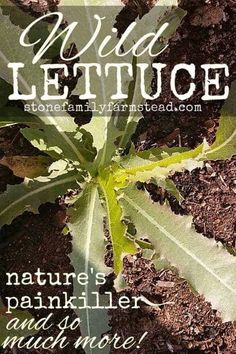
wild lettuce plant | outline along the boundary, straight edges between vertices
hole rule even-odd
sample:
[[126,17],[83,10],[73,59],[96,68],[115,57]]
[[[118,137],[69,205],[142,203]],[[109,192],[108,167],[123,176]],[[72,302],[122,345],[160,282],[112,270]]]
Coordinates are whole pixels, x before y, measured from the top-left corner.
[[[225,249],[223,245],[196,232],[193,225],[191,216],[178,216],[173,214],[167,205],[153,204],[148,194],[136,188],[136,183],[151,181],[164,187],[178,197],[178,192],[169,177],[177,171],[191,170],[202,166],[205,160],[229,159],[236,151],[235,137],[236,131],[235,108],[233,102],[236,86],[232,84],[230,95],[221,112],[220,122],[215,141],[210,147],[206,142],[192,150],[181,148],[155,148],[142,152],[135,151],[131,141],[132,137],[142,113],[132,112],[125,114],[114,112],[101,116],[94,114],[91,122],[81,128],[77,126],[67,112],[60,115],[50,112],[35,115],[27,114],[19,109],[6,107],[6,100],[2,100],[0,128],[16,124],[24,124],[21,133],[32,145],[42,152],[44,156],[20,156],[9,158],[5,157],[1,162],[12,169],[15,174],[25,179],[20,185],[9,186],[1,196],[0,225],[9,224],[18,216],[27,211],[37,213],[40,205],[47,202],[53,202],[60,196],[67,195],[66,200],[69,205],[67,227],[73,238],[73,250],[70,256],[75,271],[87,273],[91,267],[97,272],[108,274],[113,271],[104,264],[104,255],[106,240],[104,234],[104,219],[106,221],[113,252],[114,271],[119,279],[123,269],[123,260],[126,254],[135,254],[140,248],[148,246],[142,239],[148,239],[151,247],[155,252],[155,259],[165,259],[170,266],[174,266],[196,291],[210,301],[213,308],[219,311],[224,321],[236,321],[236,258]],[[0,63],[1,77],[5,83],[12,84],[12,76],[7,64],[13,61],[17,62],[24,61],[25,67],[20,79],[20,89],[28,93],[33,84],[37,82],[37,94],[36,103],[40,103],[43,84],[42,70],[31,62],[35,53],[32,47],[23,48],[15,42],[22,32],[21,26],[14,25],[11,17],[3,12],[1,16],[1,40]],[[138,21],[136,34],[142,27],[156,28],[167,18],[171,25],[168,32],[159,45],[163,46],[176,30],[185,14],[180,8],[168,6],[162,1],[158,17],[151,11]],[[124,81],[128,94],[127,103],[140,104],[143,98],[137,89],[139,77],[135,76]],[[94,101],[108,103],[112,81],[105,88],[102,80],[95,80],[97,96]],[[72,5],[73,1],[63,0],[59,9],[67,19],[73,21],[76,15]],[[82,327],[87,334],[95,322],[93,311],[87,311]],[[82,290],[89,294],[92,289],[86,285]],[[134,66],[139,59],[130,57],[130,61]],[[72,93],[79,94],[78,84]],[[76,282],[74,292],[81,291]],[[131,232],[130,224],[135,226],[135,232]],[[146,56],[145,61],[150,63],[152,59]],[[151,69],[149,75],[149,86],[152,75]],[[118,10],[114,8],[114,17]],[[46,59],[40,59],[44,64]],[[14,46],[7,45],[14,42]],[[78,5],[76,0],[73,5]]]

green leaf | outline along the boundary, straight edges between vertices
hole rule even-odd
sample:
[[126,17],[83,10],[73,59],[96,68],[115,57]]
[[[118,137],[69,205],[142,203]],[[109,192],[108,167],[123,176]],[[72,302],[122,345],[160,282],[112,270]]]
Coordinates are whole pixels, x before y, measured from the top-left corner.
[[131,150],[128,155],[127,155],[116,160],[120,166],[128,172],[126,173],[134,174],[141,171],[146,170],[151,170],[157,167],[167,167],[172,164],[180,162],[184,159],[193,158],[191,157],[198,156],[201,151],[202,153],[202,147],[199,147],[197,154],[195,151],[184,148],[174,147],[171,148],[164,147],[160,148],[153,148],[148,150],[142,151],[135,151],[135,149]]
[[21,185],[8,186],[7,190],[1,196],[0,221],[0,225],[10,224],[13,219],[26,211],[30,211],[36,213],[38,212],[38,207],[42,204],[48,202],[54,202],[57,197],[62,195],[66,193],[68,189],[74,189],[78,188],[77,178],[80,178],[78,171],[73,171],[71,172],[63,172],[65,173],[58,176],[57,174],[55,178],[53,173],[48,177],[40,177],[36,179],[32,180],[26,179]]
[[[0,58],[0,69],[2,78],[8,83],[12,84],[12,69],[8,68],[8,64],[11,62],[24,63],[24,69],[20,69],[19,80],[19,91],[25,94],[29,94],[33,85],[36,85],[37,95],[35,99],[29,102],[38,106],[45,103],[40,99],[43,94],[44,82],[44,75],[42,70],[39,65],[47,62],[42,60],[36,64],[32,64],[32,60],[34,56],[34,52],[32,47],[22,47],[18,41],[23,30],[19,27],[12,24],[8,16],[6,16],[0,13],[0,39],[1,43]],[[81,153],[78,145],[78,141],[74,138],[72,133],[76,134],[79,130],[77,126],[67,112],[48,112],[44,110],[36,113],[44,125],[44,131],[49,128],[50,134],[46,133],[45,132],[47,140],[44,145],[54,146],[56,140],[56,146],[60,148],[62,152],[65,150],[67,155],[62,157],[82,162],[86,160]],[[58,94],[55,88],[54,92],[50,92],[50,94]],[[59,102],[49,101],[53,105]],[[9,45],[9,43],[13,43],[13,45]]]
[[[79,21],[79,25],[72,33],[70,40],[75,43],[77,48],[81,48],[88,42],[95,31],[97,23],[94,19],[95,13],[105,18],[100,31],[95,42],[90,46],[89,50],[80,56],[80,63],[96,63],[101,65],[102,71],[101,77],[97,76],[95,69],[91,72],[92,92],[97,97],[91,101],[99,105],[104,105],[105,109],[101,114],[94,112],[91,122],[82,127],[93,136],[93,144],[97,151],[96,166],[104,166],[108,165],[116,150],[115,141],[120,134],[119,130],[115,127],[114,120],[115,118],[113,113],[107,110],[107,106],[109,102],[115,103],[115,100],[111,100],[111,97],[114,92],[114,82],[116,82],[116,75],[115,70],[111,70],[108,77],[106,77],[104,69],[106,63],[116,63],[129,62],[132,60],[130,55],[123,58],[117,56],[113,53],[108,57],[102,57],[98,55],[98,46],[108,34],[110,34],[117,15],[123,6],[112,6],[118,5],[118,1],[112,1],[107,7],[107,3],[103,5],[100,1],[93,1],[88,5],[86,1],[68,0],[61,0],[59,9],[63,14],[68,23]],[[72,94],[81,95],[83,92],[85,74],[79,80],[77,86]],[[128,83],[131,78],[127,75],[123,75],[123,79],[122,86],[125,93],[128,89]],[[114,34],[109,43],[109,49],[113,48],[119,41]]]
[[[45,126],[43,130],[36,130],[32,128],[24,128],[20,131],[24,137],[31,142],[32,145],[41,151],[45,152],[52,157],[56,159],[60,159],[61,157],[69,159],[71,158],[71,153],[70,146],[66,144],[57,144],[58,137],[53,126]],[[57,122],[70,139],[74,141],[76,145],[83,157],[83,159],[78,161],[84,161],[84,157],[88,161],[92,161],[94,157],[95,153],[92,147],[92,139],[86,141],[85,143],[87,132],[83,135],[79,132],[75,133],[74,128],[74,124],[70,125],[67,124],[63,117],[57,117]],[[73,123],[73,121],[70,122]]]
[[115,176],[116,181],[122,184],[130,181],[135,182],[139,181],[144,183],[153,179],[158,183],[162,183],[161,181],[166,179],[170,173],[186,169],[191,170],[197,167],[203,167],[203,162],[199,160],[204,154],[205,149],[205,145],[203,144],[193,150],[178,152],[178,148],[170,149],[164,149],[162,154],[159,154],[159,148],[158,153],[159,158],[153,160],[140,158],[138,154],[136,155],[131,155],[127,157],[121,158],[119,163],[123,168],[117,169]]
[[[79,284],[77,280],[74,283],[74,296],[80,296],[84,292],[89,304],[94,304],[94,292],[99,293],[99,287],[96,283],[98,274],[108,275],[110,269],[105,266],[104,261],[105,242],[103,222],[104,216],[104,211],[99,200],[98,187],[92,184],[87,186],[78,200],[69,212],[70,219],[68,224],[69,230],[73,237],[71,260],[73,266],[76,274],[84,273],[88,275],[88,283],[84,286]],[[95,337],[100,338],[102,334],[108,332],[108,309],[79,309],[75,311],[81,320],[80,329],[83,336]],[[108,306],[107,301],[107,296],[100,294],[101,306]],[[95,353],[97,349],[89,349],[89,353]]]
[[136,248],[134,244],[130,239],[126,237],[126,226],[121,222],[122,216],[122,210],[117,200],[117,197],[115,189],[116,187],[113,177],[112,173],[108,170],[109,171],[104,171],[99,175],[98,180],[102,190],[105,199],[105,203],[107,212],[109,229],[109,233],[111,238],[113,250],[113,254],[114,268],[116,274],[118,274],[122,271],[123,267],[123,260],[124,256],[128,254],[132,254],[136,252]]
[[115,127],[114,117],[103,117],[97,116],[99,117],[93,117],[90,123],[84,126],[84,129],[88,132],[93,136],[93,144],[97,151],[97,155],[95,163],[97,167],[101,166],[105,167],[109,164],[116,151],[116,147],[114,143],[120,135],[119,130]]
[[[135,29],[133,41],[135,41],[141,37],[144,33],[155,32],[166,22],[170,24],[163,34],[162,39],[155,45],[155,52],[160,52],[165,46],[176,31],[185,15],[186,15],[186,12],[180,8],[178,8],[175,0],[165,1],[167,0],[162,0],[157,2],[154,8],[140,20],[137,20],[137,25]],[[135,131],[139,121],[142,116],[142,112],[131,112],[126,116],[120,117],[123,127],[122,137],[120,138],[119,147],[124,148],[126,147]],[[126,102],[129,105],[137,105],[144,103],[143,100],[140,89],[140,72],[135,71],[134,78],[129,87],[129,96]],[[151,88],[151,83],[153,76],[153,70],[150,65],[146,72],[145,82],[146,88],[146,92],[150,94]],[[135,65],[140,62],[150,64],[153,62],[153,58],[146,54],[138,58],[134,58],[133,64]],[[145,41],[142,46],[145,48],[147,44]]]
[[[106,110],[100,114],[95,114],[90,123],[85,125],[84,129],[91,133],[94,139],[94,146],[98,152],[96,163],[99,167],[108,165],[111,159],[115,154],[116,148],[115,143],[120,136],[122,136],[118,147],[124,148],[127,144],[136,127],[137,122],[141,116],[140,113],[128,112],[110,112]],[[111,96],[113,92],[116,79],[113,73],[106,77],[103,72],[101,77],[98,81],[96,74],[91,76],[93,80],[93,92],[97,95],[93,101],[98,105],[103,104],[107,106],[108,102],[116,103],[137,104],[141,104],[143,100],[141,94],[139,86],[140,78],[136,71],[137,60],[132,57],[131,53],[124,58],[118,57],[113,53],[109,55],[109,62],[124,62],[133,63],[134,76],[122,75],[122,86],[124,93],[128,93],[128,98],[126,102],[116,102],[111,100]],[[81,43],[88,43],[88,37],[95,32],[93,15],[99,11],[96,6],[91,6],[83,7],[78,9],[78,5],[86,5],[84,1],[79,2],[72,0],[63,0],[60,4],[60,8],[66,19],[70,22],[78,20],[78,11],[80,11],[80,27],[73,32],[71,38],[75,43],[78,48],[82,46]],[[147,30],[155,30],[158,28],[167,12],[172,12],[171,16],[165,17],[165,20],[170,22],[170,27],[166,35],[159,44],[159,49],[163,48],[163,43],[173,34],[185,13],[183,10],[177,9],[173,10],[171,6],[177,2],[173,1],[167,5],[164,3],[154,9],[147,15],[142,20],[138,19],[135,33],[139,33],[139,38],[147,32]],[[81,55],[81,62],[97,62],[103,69],[108,59],[97,56],[98,44],[110,32],[115,22],[115,18],[121,7],[111,5],[115,4],[112,2],[109,7],[102,7],[102,16],[106,18],[100,31],[98,38],[89,51]],[[109,47],[113,48],[119,40],[114,35],[109,43]],[[124,46],[130,46],[138,37],[132,37],[125,42]],[[148,56],[142,57],[138,60],[152,63],[152,59]],[[82,77],[79,81],[76,90],[72,93],[81,94],[80,84]],[[151,81],[152,70],[150,67],[149,74],[149,85]],[[83,33],[77,31],[83,26]],[[81,16],[81,12],[85,11],[84,16]],[[95,1],[89,5],[96,5]],[[147,45],[144,42],[143,46]]]
[[7,312],[7,308],[3,305],[2,301],[0,301],[0,346],[2,346],[3,342],[7,339],[5,338],[17,336],[18,338],[21,337],[26,337],[34,334],[36,332],[28,329],[20,329],[14,330],[16,329],[7,330],[6,326],[7,326],[8,322],[15,318],[16,318],[21,322],[25,320],[31,320],[32,316],[26,311],[24,311],[14,310],[12,314],[5,313]]
[[[183,200],[184,199],[174,183],[171,179],[167,178],[162,178],[158,179],[158,187],[160,187],[164,189],[173,196],[174,196],[179,203],[181,203]],[[154,182],[156,182],[155,179]]]
[[125,189],[120,199],[123,206],[125,215],[129,215],[134,223],[138,232],[138,234],[149,238],[157,253],[163,257],[179,270],[181,276],[188,280],[192,287],[200,294],[205,296],[206,300],[211,302],[213,308],[219,310],[224,321],[236,321],[236,258],[228,253],[221,244],[212,239],[208,239],[197,233],[192,226],[192,218],[187,216],[176,216],[165,206],[161,206],[158,204],[153,205],[151,201],[142,192],[130,187]]
[[137,151],[133,150],[133,155],[136,155],[141,158],[144,159],[154,162],[158,161],[167,157],[174,154],[186,152],[191,150],[190,149],[185,147],[171,147],[171,148],[164,146],[161,147],[157,148],[153,148],[146,150],[141,151]]
[[[80,63],[93,63],[100,64],[102,68],[101,76],[98,76],[95,69],[91,71],[92,92],[97,97],[91,100],[97,104],[106,105],[110,102],[115,102],[117,101],[110,98],[114,92],[114,82],[116,82],[116,71],[112,69],[107,78],[104,68],[106,63],[123,63],[131,62],[132,58],[131,54],[126,56],[123,58],[112,53],[107,57],[103,57],[98,54],[98,49],[100,44],[108,34],[111,34],[111,31],[116,21],[116,17],[123,6],[117,1],[112,0],[108,7],[106,2],[91,1],[89,4],[84,0],[79,1],[75,0],[61,0],[59,6],[59,10],[63,13],[64,17],[68,23],[79,22],[78,26],[73,31],[70,37],[70,41],[75,43],[77,49],[82,48],[89,42],[95,31],[96,33],[97,22],[94,18],[95,15],[100,15],[103,19],[102,25],[96,39],[92,44],[89,49],[80,55]],[[100,122],[96,122],[106,128],[106,120],[102,119],[105,117],[110,117],[111,113],[106,108],[100,115],[97,111],[97,116],[100,117]],[[84,93],[84,80],[85,74],[80,79],[73,93],[80,95]],[[117,34],[113,34],[106,51],[113,49],[118,42]],[[124,91],[128,91],[128,84],[126,88],[125,83],[130,81],[128,74],[123,76],[123,87]],[[94,136],[96,143],[98,138],[99,137]],[[105,129],[101,132],[104,134]],[[84,31],[80,31],[82,27]],[[94,114],[94,118],[96,118],[96,114]]]
[[232,85],[229,97],[223,107],[221,111],[221,115],[219,123],[219,127],[216,134],[216,138],[215,142],[211,145],[209,149],[206,153],[205,159],[217,160],[218,159],[227,159],[232,157],[236,152],[236,108],[235,104],[236,88],[236,80]]

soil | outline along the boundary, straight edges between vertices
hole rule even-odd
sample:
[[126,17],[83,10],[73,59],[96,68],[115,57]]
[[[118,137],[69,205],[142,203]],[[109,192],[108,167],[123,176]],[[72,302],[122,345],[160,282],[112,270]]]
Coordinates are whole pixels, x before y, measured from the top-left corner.
[[[118,333],[125,337],[132,336],[139,339],[145,330],[149,334],[139,349],[128,352],[119,350],[119,354],[130,353],[136,354],[177,353],[236,354],[236,329],[234,324],[228,323],[223,324],[219,316],[203,298],[192,291],[186,281],[180,278],[175,270],[164,270],[157,272],[152,265],[139,254],[125,259],[125,275],[129,288],[125,294],[130,295],[144,294],[151,301],[164,304],[157,310],[144,305],[138,310],[117,310],[111,314],[111,333]],[[9,271],[34,273],[39,266],[43,271],[54,272],[71,272],[72,268],[68,255],[71,251],[71,237],[62,234],[66,212],[62,200],[53,205],[49,204],[40,207],[38,215],[27,213],[15,220],[11,226],[4,226],[1,231],[0,256],[0,286],[2,299],[6,295],[19,296],[25,295],[25,287],[5,287],[5,273]],[[236,158],[227,161],[207,162],[204,168],[195,170],[191,173],[177,173],[172,178],[185,199],[181,206],[163,190],[152,184],[144,186],[150,193],[154,202],[163,202],[167,197],[175,213],[192,213],[197,230],[207,237],[215,238],[230,247],[235,247],[236,237]],[[175,62],[186,61],[200,64],[206,62],[225,62],[230,66],[231,76],[224,83],[231,83],[235,78],[235,44],[236,28],[235,19],[236,5],[234,0],[224,1],[181,0],[181,6],[189,12],[177,33],[171,41],[168,50],[158,61],[165,60],[169,65],[164,82],[168,82],[169,71]],[[202,113],[193,114],[173,113],[166,115],[145,114],[138,127],[134,140],[137,149],[141,150],[155,146],[183,146],[196,147],[205,137],[211,143],[214,139],[222,102],[205,105]],[[19,133],[19,127],[0,130],[0,150],[7,155],[28,153],[37,154]],[[21,183],[21,179],[17,178],[5,167],[0,167],[0,190],[4,190],[7,184]],[[65,291],[72,293],[72,288],[46,286],[43,289],[43,296],[57,295]],[[55,312],[53,318],[54,325],[51,332],[54,336],[57,332],[56,324],[67,314],[75,316],[72,312],[66,313],[60,310]],[[175,99],[169,95],[169,88],[164,83],[162,101],[168,102]],[[27,295],[34,296],[39,289],[36,285],[27,287]],[[13,353],[50,354],[45,351],[18,350]],[[27,10],[32,7],[33,1],[19,1]],[[67,351],[57,350],[52,352],[59,353],[72,354],[76,351],[71,347]],[[32,314],[38,318],[44,316],[46,312],[33,310]],[[200,71],[197,76],[200,94],[202,78]],[[67,333],[72,342],[79,333]],[[181,86],[187,85],[187,79],[183,78]],[[189,103],[197,103],[200,98],[195,99]],[[40,6],[48,3],[36,1]],[[12,353],[8,350],[2,350],[1,353]],[[172,305],[164,305],[171,300]]]

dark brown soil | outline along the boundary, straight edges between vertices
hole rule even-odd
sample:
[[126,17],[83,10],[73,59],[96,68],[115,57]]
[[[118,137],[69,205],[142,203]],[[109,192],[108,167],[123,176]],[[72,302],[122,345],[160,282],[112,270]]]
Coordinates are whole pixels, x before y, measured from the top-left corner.
[[236,159],[232,157],[232,160],[215,162],[209,161],[204,169],[200,170],[196,170],[191,174],[187,173],[174,175],[174,180],[178,188],[185,199],[182,205],[187,211],[193,215],[195,225],[198,231],[209,237],[213,237],[218,241],[222,242],[229,247],[236,247],[236,190],[235,186],[236,176]]
[[[135,257],[127,257],[125,264],[125,274],[129,287],[127,294],[143,294],[153,302],[164,303],[171,300],[174,305],[163,305],[159,310],[144,306],[138,311],[116,311],[111,314],[111,331],[126,337],[133,335],[138,339],[145,330],[149,333],[141,348],[133,350],[133,354],[177,353],[182,354],[192,353],[227,354],[236,354],[236,330],[234,325],[230,323],[223,324],[217,314],[203,298],[193,293],[187,283],[172,270],[156,272],[151,264],[139,255]],[[22,272],[26,271],[34,273],[39,266],[43,271],[54,272],[68,272],[72,271],[68,255],[71,251],[71,238],[61,234],[65,218],[64,206],[49,204],[40,208],[40,215],[26,214],[14,221],[12,225],[1,229],[0,258],[0,285],[2,297],[9,295],[20,296],[25,295],[25,289],[21,287],[5,287],[5,272],[10,271]],[[228,246],[235,247],[236,231],[236,159],[230,161],[208,162],[203,170],[196,170],[191,173],[176,174],[173,179],[185,199],[181,208],[172,198],[172,206],[175,212],[192,213],[196,228],[208,237],[213,237]],[[170,66],[174,64],[170,58],[174,56],[176,62],[186,61],[202,63],[211,61],[228,63],[233,73],[229,81],[235,80],[235,1],[220,1],[182,0],[181,5],[188,10],[188,14],[177,34],[171,42],[168,52],[163,60],[169,60]],[[209,141],[213,141],[222,103],[218,102],[211,105],[205,105],[203,114],[172,114],[156,116],[147,114],[140,124],[134,139],[138,150],[153,146],[168,145],[196,146],[205,136]],[[16,127],[0,131],[0,148],[4,154],[20,154],[24,152],[35,153],[21,136]],[[20,183],[20,179],[13,176],[7,168],[0,166],[1,192],[5,189],[7,183]],[[147,188],[155,201],[163,201],[167,194],[153,185],[148,185]],[[43,296],[59,294],[63,291],[72,292],[72,288],[53,287],[48,285],[43,288]],[[57,311],[53,318],[55,325],[52,330],[53,335],[57,333],[56,323],[65,316],[65,312]],[[38,290],[37,286],[27,286],[27,295],[34,296]],[[46,314],[42,311],[33,311],[33,315],[40,318]],[[72,343],[77,333],[67,333]],[[166,94],[164,97],[167,102],[174,99]],[[68,353],[74,354],[73,348],[68,348]],[[201,83],[201,73],[196,79]],[[164,87],[164,92],[169,92],[169,87]],[[119,350],[118,354],[130,353]],[[28,349],[27,353],[37,353]],[[54,351],[59,354],[66,351]],[[26,353],[18,350],[17,353]]]

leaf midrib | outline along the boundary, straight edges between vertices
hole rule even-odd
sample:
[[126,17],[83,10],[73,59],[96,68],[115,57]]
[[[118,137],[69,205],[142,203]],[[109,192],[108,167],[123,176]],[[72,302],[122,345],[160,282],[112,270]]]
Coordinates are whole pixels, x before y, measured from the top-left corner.
[[[95,212],[96,197],[97,189],[94,187],[91,192],[90,196],[89,205],[89,214],[87,227],[86,238],[87,242],[86,243],[85,262],[84,269],[85,267],[85,274],[88,274],[89,266],[89,261],[90,247],[92,236],[93,221]],[[87,325],[88,335],[90,338],[90,325],[89,310],[90,309],[86,308],[86,317]],[[86,282],[85,287],[85,295],[87,303],[88,303],[88,285]]]

